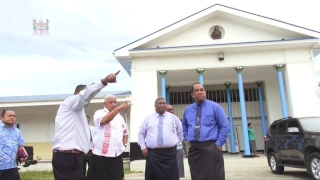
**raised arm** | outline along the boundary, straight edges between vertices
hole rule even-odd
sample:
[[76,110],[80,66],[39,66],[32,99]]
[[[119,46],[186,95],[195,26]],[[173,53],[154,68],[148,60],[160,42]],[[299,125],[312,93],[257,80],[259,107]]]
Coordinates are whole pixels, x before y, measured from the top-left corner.
[[217,121],[218,131],[218,135],[217,139],[216,144],[218,147],[222,147],[225,144],[226,140],[227,137],[230,130],[229,123],[227,118],[223,109],[219,104],[215,109],[215,117]]
[[121,110],[128,109],[130,105],[127,103],[123,103],[123,104],[117,107],[113,110],[103,117],[102,118],[99,124],[100,124],[100,126],[104,125],[108,123],[114,119],[114,118]]
[[86,88],[79,93],[71,97],[70,97],[68,106],[69,106],[70,109],[75,110],[82,108],[90,103],[91,100],[108,84],[102,84],[102,82],[98,82],[100,83],[96,83],[86,86]]
[[68,105],[70,109],[75,110],[82,108],[90,103],[91,100],[109,83],[115,83],[116,81],[116,77],[119,73],[121,71],[118,71],[118,72],[107,75],[105,78],[101,79],[101,82],[91,84],[91,85],[86,86],[86,88],[70,98],[68,102]]

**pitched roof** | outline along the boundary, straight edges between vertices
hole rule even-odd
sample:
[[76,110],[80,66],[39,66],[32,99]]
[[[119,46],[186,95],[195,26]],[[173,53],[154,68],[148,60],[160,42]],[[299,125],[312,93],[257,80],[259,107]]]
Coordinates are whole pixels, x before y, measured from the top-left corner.
[[[137,43],[149,37],[154,36],[164,30],[168,28],[176,25],[182,23],[187,19],[193,17],[197,15],[199,15],[199,19],[200,18],[205,15],[200,16],[202,15],[200,14],[210,10],[213,11],[210,13],[217,11],[222,11],[230,13],[230,10],[234,12],[242,13],[253,18],[257,18],[261,21],[270,21],[267,23],[273,22],[273,25],[277,25],[283,27],[283,25],[289,28],[290,27],[294,27],[292,28],[303,30],[304,33],[309,33],[307,34],[316,38],[319,38],[320,34],[320,32],[315,30],[310,29],[300,26],[286,22],[260,15],[242,10],[227,6],[220,4],[215,4],[211,6],[199,11],[184,18],[167,26],[156,31],[143,37],[123,46],[119,48],[114,50],[115,55],[116,51],[120,50],[128,46],[132,45],[132,49],[131,47],[130,50],[135,48],[137,46],[142,45]],[[212,10],[212,9],[216,7],[216,9]],[[136,44],[138,45],[133,45]]]

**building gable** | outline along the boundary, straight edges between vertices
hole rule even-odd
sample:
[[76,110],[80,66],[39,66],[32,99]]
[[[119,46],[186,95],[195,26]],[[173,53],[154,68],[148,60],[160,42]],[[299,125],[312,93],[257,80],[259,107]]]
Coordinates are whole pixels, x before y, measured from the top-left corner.
[[[267,41],[281,40],[296,39],[309,39],[314,37],[273,26],[267,25],[263,23],[250,20],[238,17],[229,17],[223,13],[217,13],[220,14],[206,21],[198,23],[193,23],[180,28],[154,39],[142,45],[133,49],[143,49],[168,47],[185,46],[205,45],[214,44],[243,43],[244,42]],[[217,39],[212,39],[212,34],[216,34],[221,34],[221,38]]]
[[[218,44],[246,42],[269,41],[287,39],[304,39],[319,38],[320,32],[312,30],[291,24],[262,16],[237,9],[219,4],[214,5],[187,17],[181,20],[144,37],[140,39],[115,50],[114,54],[117,59],[121,61],[130,59],[129,51],[134,50],[141,49],[169,47]],[[223,37],[218,40],[214,40],[209,37],[215,25],[219,25]]]

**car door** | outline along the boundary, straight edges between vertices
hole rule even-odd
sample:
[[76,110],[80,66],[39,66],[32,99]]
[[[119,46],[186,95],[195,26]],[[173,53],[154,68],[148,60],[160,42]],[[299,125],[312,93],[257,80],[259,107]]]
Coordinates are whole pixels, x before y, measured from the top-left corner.
[[285,138],[286,133],[287,125],[288,120],[283,120],[279,123],[278,128],[277,141],[278,141],[277,143],[279,147],[278,156],[278,161],[282,163],[283,163],[283,162],[286,158],[284,145],[283,146],[286,136]]
[[294,119],[290,120],[289,119],[288,124],[286,134],[284,138],[284,147],[283,154],[285,163],[295,165],[302,165],[303,163],[302,147],[303,139],[305,138],[303,138],[301,130],[302,130],[298,120]]

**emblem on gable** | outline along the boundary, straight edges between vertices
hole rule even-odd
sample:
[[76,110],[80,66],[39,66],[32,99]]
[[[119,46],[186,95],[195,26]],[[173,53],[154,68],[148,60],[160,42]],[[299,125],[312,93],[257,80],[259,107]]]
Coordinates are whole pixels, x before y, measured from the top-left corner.
[[47,18],[45,22],[41,19],[40,19],[38,23],[36,19],[34,19],[33,22],[33,33],[34,31],[33,35],[43,36],[44,35],[49,35],[49,22],[50,22]]
[[220,31],[218,26],[214,26],[214,29],[212,33],[211,34],[211,38],[215,40],[217,39],[221,39],[222,34],[221,31]]

